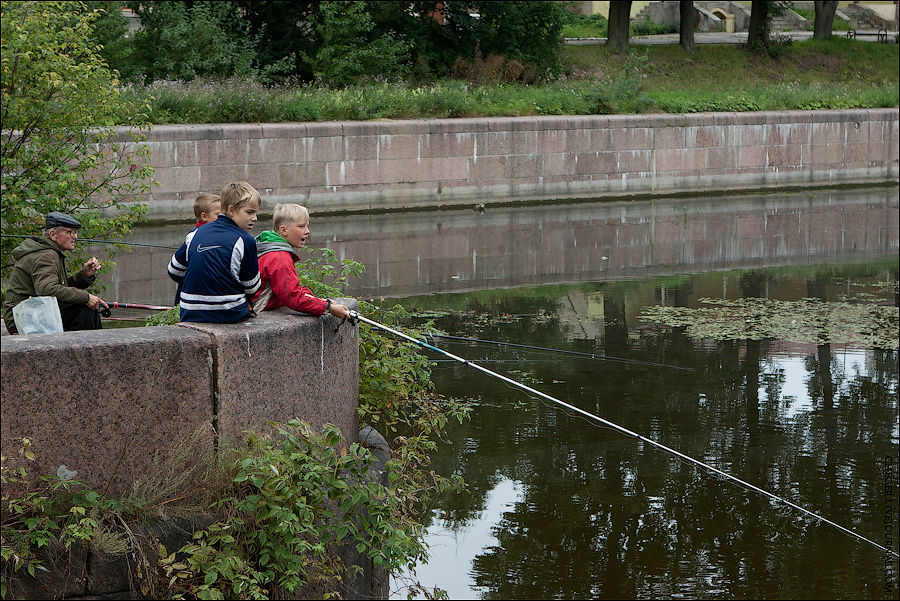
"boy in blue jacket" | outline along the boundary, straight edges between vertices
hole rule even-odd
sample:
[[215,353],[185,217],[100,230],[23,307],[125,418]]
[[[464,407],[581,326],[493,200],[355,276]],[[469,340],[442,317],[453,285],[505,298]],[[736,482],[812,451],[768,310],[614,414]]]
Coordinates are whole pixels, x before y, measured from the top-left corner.
[[256,243],[251,233],[261,202],[260,194],[247,182],[232,182],[221,191],[221,212],[216,220],[191,232],[171,259],[168,269],[169,276],[181,285],[180,300],[180,322],[238,323],[254,315],[249,300],[260,287]]

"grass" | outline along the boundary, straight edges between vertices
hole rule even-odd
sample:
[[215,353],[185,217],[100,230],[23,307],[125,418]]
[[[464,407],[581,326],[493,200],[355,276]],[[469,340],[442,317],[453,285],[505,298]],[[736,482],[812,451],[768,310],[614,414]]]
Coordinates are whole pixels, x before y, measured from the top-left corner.
[[290,85],[269,87],[247,80],[176,82],[158,82],[149,87],[135,86],[125,89],[125,96],[139,105],[150,103],[149,118],[154,123],[274,122],[585,114],[874,108],[899,106],[898,45],[866,42],[836,37],[826,41],[774,42],[772,56],[748,53],[743,47],[731,45],[698,45],[696,54],[686,55],[678,45],[633,46],[627,58],[602,45],[565,47],[563,75],[554,81],[535,84],[466,81],[449,79],[423,83],[379,81],[334,90],[320,86]]

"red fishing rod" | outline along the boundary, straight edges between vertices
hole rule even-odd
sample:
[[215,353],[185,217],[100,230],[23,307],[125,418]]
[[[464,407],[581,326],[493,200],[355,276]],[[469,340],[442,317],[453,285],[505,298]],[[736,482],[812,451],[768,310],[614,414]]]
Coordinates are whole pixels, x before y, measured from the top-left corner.
[[111,308],[134,309],[138,309],[160,311],[164,311],[172,308],[169,306],[164,306],[132,303],[112,302],[107,301],[107,305]]
[[164,311],[172,308],[168,306],[164,306],[143,304],[131,303],[125,303],[114,301],[105,301],[107,306],[100,308],[100,314],[105,318],[111,318],[111,309],[135,309],[157,311]]

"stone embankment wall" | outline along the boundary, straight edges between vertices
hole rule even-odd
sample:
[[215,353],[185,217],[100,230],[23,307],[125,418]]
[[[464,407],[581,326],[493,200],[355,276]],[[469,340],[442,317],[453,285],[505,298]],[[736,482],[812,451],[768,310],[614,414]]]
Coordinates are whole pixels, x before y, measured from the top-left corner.
[[[265,429],[268,421],[306,420],[317,428],[327,422],[337,425],[347,441],[356,441],[358,434],[358,329],[346,324],[334,331],[340,321],[333,317],[316,318],[274,310],[237,325],[197,324],[3,337],[0,376],[2,380],[2,452],[13,467],[20,465],[19,445],[22,437],[31,438],[37,458],[26,467],[31,474],[71,473],[102,491],[122,492],[151,470],[153,459],[206,425],[212,425],[220,438],[236,438],[247,429]],[[208,436],[199,443],[213,448],[216,438]]]
[[[53,474],[85,480],[97,490],[114,494],[126,491],[143,476],[166,474],[155,470],[154,459],[164,460],[172,446],[190,440],[192,457],[213,457],[219,440],[239,438],[244,430],[268,431],[267,422],[301,418],[318,429],[326,421],[339,427],[347,443],[358,441],[358,329],[333,317],[313,318],[282,309],[265,313],[244,323],[227,325],[199,324],[2,337],[2,452],[9,467],[16,468],[24,462],[18,452],[22,437],[30,438],[37,458],[26,465],[30,475]],[[74,544],[69,551],[54,543],[40,555],[48,569],[34,578],[21,573],[11,580],[11,595],[23,599],[66,598],[136,599],[136,574],[141,574],[136,552],[112,557],[91,546]],[[359,565],[363,570],[341,584],[344,597],[388,598],[388,572],[347,543],[335,549],[347,565]],[[131,524],[132,534],[150,541],[161,541],[173,551],[189,540],[194,529],[184,520]],[[382,468],[390,453],[381,437],[368,428],[363,446],[371,447]],[[156,567],[155,556],[143,568],[144,576]],[[181,457],[168,470],[194,459]],[[357,308],[356,300],[342,299],[350,307]]]
[[700,193],[894,181],[898,180],[898,108],[862,110],[581,116],[264,124],[176,125],[154,127],[147,140],[159,183],[149,195],[149,217],[154,220],[193,220],[192,203],[198,192],[218,191],[231,180],[247,180],[264,194],[264,214],[279,202],[299,202],[316,212],[384,210],[497,202],[586,198],[651,197],[694,192]]

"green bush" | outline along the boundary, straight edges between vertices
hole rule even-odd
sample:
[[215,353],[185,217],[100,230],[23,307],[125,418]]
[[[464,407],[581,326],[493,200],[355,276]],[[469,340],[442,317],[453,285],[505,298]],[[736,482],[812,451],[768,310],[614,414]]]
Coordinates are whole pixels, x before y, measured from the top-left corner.
[[248,22],[243,19],[241,10],[237,3],[230,0],[185,2],[180,0],[165,2],[127,2],[140,19],[141,27],[132,37],[133,76],[149,81],[160,79],[192,80],[198,77],[229,77],[235,75],[250,75],[253,71],[256,40],[250,35]]
[[608,33],[608,21],[603,15],[598,13],[590,16],[586,16],[579,13],[574,13],[567,11],[569,17],[563,20],[563,24],[561,33],[564,38],[606,37]]
[[410,48],[409,43],[402,37],[391,32],[375,33],[374,23],[363,2],[347,2],[331,1],[321,3],[320,21],[316,25],[320,40],[318,48],[312,55],[304,54],[304,59],[309,62],[316,78],[330,85],[342,86],[357,82],[362,78],[394,78],[404,75],[408,68],[405,60]]
[[679,33],[679,26],[676,24],[656,24],[646,18],[630,24],[630,35],[634,36],[657,35],[675,33]]

